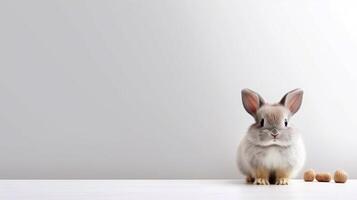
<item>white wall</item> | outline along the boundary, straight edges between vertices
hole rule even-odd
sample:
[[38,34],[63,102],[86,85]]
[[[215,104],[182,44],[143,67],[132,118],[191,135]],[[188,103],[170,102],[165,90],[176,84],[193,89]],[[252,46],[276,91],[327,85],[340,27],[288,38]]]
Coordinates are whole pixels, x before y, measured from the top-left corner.
[[349,172],[352,177],[357,178],[357,133],[356,128],[357,76],[356,72],[357,60],[357,3],[353,1],[288,1],[284,0],[260,1],[153,0],[101,1],[9,1],[0,2],[0,178],[233,178],[240,177],[235,165],[235,154],[239,139],[253,120],[244,110],[241,104],[240,89],[247,87],[256,90],[269,101],[278,101],[286,91],[299,87],[305,90],[303,106],[294,119],[294,124],[303,132],[308,156],[306,167],[331,172],[340,167]]

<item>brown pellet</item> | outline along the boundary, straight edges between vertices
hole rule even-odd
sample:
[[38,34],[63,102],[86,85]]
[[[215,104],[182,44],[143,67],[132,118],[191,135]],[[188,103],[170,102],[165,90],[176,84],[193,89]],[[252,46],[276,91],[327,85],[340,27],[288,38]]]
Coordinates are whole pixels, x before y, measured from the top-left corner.
[[316,178],[317,181],[322,182],[329,182],[331,181],[331,177],[332,177],[330,173],[317,173],[315,178]]
[[336,183],[345,183],[347,181],[348,177],[347,173],[345,171],[341,170],[337,170],[334,175],[334,179]]
[[309,182],[310,182],[314,181],[315,177],[315,171],[312,169],[308,169],[310,170],[306,170],[304,173],[304,181]]

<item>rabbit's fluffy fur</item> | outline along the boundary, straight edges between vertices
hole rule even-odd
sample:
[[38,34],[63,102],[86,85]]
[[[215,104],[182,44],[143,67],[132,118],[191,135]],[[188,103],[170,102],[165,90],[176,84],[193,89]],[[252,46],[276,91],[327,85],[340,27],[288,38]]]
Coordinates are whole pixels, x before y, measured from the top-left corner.
[[247,181],[257,184],[288,184],[289,177],[294,177],[303,166],[305,159],[305,151],[303,142],[300,135],[289,123],[291,116],[297,112],[300,107],[303,93],[302,90],[297,89],[287,93],[279,103],[273,104],[267,104],[260,95],[246,88],[242,93],[243,104],[248,113],[254,117],[255,123],[250,126],[247,132],[241,141],[238,150],[237,162],[240,170],[243,174],[247,176]]

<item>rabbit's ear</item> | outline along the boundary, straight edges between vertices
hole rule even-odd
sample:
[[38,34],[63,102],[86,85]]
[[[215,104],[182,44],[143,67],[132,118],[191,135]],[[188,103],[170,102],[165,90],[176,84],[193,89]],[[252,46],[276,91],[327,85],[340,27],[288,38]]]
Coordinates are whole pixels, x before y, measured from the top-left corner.
[[242,93],[242,97],[243,105],[246,111],[254,117],[256,117],[256,113],[259,108],[265,103],[262,97],[257,93],[249,89],[244,89],[240,92]]
[[303,91],[300,89],[296,89],[294,90],[293,90],[284,95],[285,96],[281,99],[280,104],[287,107],[293,115],[294,114],[299,110],[299,109],[302,103],[303,95]]

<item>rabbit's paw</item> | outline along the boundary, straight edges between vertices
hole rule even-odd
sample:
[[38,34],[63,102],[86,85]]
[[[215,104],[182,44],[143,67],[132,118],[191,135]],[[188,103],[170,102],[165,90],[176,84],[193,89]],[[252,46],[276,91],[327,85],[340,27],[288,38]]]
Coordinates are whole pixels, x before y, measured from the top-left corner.
[[259,185],[269,185],[269,180],[266,178],[256,178],[254,184]]
[[288,185],[288,183],[289,179],[287,178],[278,178],[275,184],[278,185]]

